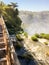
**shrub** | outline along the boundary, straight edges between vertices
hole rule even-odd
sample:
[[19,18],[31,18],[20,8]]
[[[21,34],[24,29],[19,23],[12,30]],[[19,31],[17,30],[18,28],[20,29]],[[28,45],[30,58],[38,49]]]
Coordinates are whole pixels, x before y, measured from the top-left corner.
[[36,33],[37,34],[33,34],[35,35],[30,38],[34,41],[38,41],[37,37],[38,38],[43,38],[49,40],[49,34],[41,33],[40,34]]
[[34,41],[38,41],[37,37],[36,36],[32,36],[31,39]]
[[48,42],[44,42],[45,45],[48,45]]
[[38,38],[43,38],[39,35],[41,34],[36,33],[35,36]]
[[41,37],[49,40],[49,34],[47,34],[41,33],[40,35]]
[[38,38],[39,38],[39,34],[37,33],[34,35]]
[[19,35],[21,34],[17,34],[16,37],[19,41],[22,41],[24,39]]
[[45,34],[45,39],[48,39],[49,41],[49,34]]
[[28,36],[27,32],[24,32],[24,36],[27,37],[28,37]]
[[40,35],[41,38],[44,38],[45,36],[44,32],[43,34],[42,32]]

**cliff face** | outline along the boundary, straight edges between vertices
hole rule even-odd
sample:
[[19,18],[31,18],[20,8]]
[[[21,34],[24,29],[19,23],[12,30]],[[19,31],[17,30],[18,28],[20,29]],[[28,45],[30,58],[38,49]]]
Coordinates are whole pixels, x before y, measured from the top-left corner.
[[31,35],[37,33],[49,33],[49,11],[37,12],[24,11],[20,11],[19,13],[19,17],[20,17],[22,21],[22,25],[23,29],[29,33]]

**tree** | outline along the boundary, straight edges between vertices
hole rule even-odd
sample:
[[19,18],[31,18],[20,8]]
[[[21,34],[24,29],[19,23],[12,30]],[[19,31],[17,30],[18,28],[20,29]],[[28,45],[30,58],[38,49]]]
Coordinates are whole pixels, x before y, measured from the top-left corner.
[[16,15],[17,13],[17,16],[19,12],[17,8],[18,7],[17,3],[10,2],[12,3],[8,4],[8,6],[14,9]]
[[13,6],[13,8],[18,7],[17,3],[15,3],[11,2],[11,6]]
[[17,3],[10,2],[12,3],[9,4],[7,5],[11,7],[14,8],[18,7]]
[[9,32],[10,34],[15,33],[16,33],[21,30],[22,30],[21,25],[22,22],[20,18],[17,16],[18,14],[19,13],[17,8],[16,5],[15,6],[13,2],[12,4],[13,8],[10,7],[12,6],[7,5],[2,2],[0,4],[0,13],[4,18],[6,24]]

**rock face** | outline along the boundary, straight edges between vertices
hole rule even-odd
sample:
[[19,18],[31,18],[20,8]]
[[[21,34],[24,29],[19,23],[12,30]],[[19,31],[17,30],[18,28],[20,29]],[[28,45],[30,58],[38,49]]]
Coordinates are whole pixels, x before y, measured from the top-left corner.
[[22,25],[23,29],[29,33],[31,35],[37,33],[49,33],[49,11],[37,12],[24,11],[20,11],[19,13],[19,17],[20,17],[22,21]]

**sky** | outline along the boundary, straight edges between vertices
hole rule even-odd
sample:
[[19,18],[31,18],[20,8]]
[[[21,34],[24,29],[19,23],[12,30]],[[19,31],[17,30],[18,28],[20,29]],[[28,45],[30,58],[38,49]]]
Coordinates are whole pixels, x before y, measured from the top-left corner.
[[18,8],[19,10],[23,10],[26,11],[24,10],[31,11],[49,11],[49,0],[2,0],[7,4],[11,2],[17,2],[18,4]]

